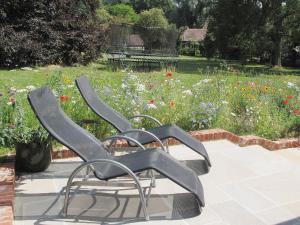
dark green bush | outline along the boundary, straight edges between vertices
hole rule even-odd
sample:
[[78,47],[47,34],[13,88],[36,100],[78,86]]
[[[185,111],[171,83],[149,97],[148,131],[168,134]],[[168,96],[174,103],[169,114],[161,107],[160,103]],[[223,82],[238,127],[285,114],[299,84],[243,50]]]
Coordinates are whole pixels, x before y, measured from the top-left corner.
[[70,0],[6,0],[0,2],[0,67],[15,67],[35,65],[56,64],[62,64],[71,65],[75,63],[85,64],[96,58],[99,54],[105,42],[105,33],[98,25],[96,11],[98,4],[98,0],[78,0],[74,1]]
[[201,56],[201,52],[200,47],[201,49],[201,44],[198,42],[189,42],[187,43],[182,43],[179,45],[179,49],[178,50],[179,54],[189,56]]

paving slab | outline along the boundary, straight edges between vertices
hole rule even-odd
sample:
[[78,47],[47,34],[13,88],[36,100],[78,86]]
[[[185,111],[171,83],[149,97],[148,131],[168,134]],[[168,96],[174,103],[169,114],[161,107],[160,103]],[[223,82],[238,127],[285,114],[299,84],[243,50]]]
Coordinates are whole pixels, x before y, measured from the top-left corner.
[[[158,176],[155,187],[152,192],[148,207],[150,218],[149,222],[144,221],[140,203],[136,189],[108,190],[107,187],[82,187],[73,189],[69,210],[69,216],[65,218],[62,214],[65,187],[68,178],[71,173],[82,161],[78,158],[54,160],[45,172],[33,174],[23,174],[16,183],[16,192],[14,213],[15,217],[14,225],[41,224],[144,224],[150,225],[154,224],[195,225],[284,225],[300,225],[300,149],[290,149],[274,152],[269,151],[259,146],[240,147],[228,141],[221,140],[204,143],[210,156],[213,165],[209,174],[199,176],[204,188],[206,203],[206,207],[199,211],[195,198],[184,189],[162,176]],[[170,147],[171,155],[197,171],[197,162],[201,157],[183,145],[179,145]],[[143,190],[147,193],[149,181],[142,181]]]

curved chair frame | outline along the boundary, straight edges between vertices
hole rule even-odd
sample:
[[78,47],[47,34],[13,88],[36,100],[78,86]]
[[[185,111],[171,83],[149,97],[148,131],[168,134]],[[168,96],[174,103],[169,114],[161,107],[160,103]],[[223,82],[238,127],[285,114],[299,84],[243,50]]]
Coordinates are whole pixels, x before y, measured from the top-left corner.
[[73,171],[68,180],[66,190],[64,201],[63,212],[64,216],[67,216],[68,207],[69,203],[69,196],[71,187],[71,185],[72,187],[75,183],[77,186],[78,182],[73,182],[73,180],[79,172],[80,172],[85,168],[91,168],[91,164],[92,165],[99,163],[102,163],[111,164],[121,169],[129,175],[133,180],[139,193],[140,200],[142,205],[144,216],[147,221],[149,220],[149,216],[147,210],[146,204],[145,197],[143,193],[142,188],[137,176],[136,176],[134,172],[129,169],[129,168],[122,164],[113,160],[107,159],[100,159],[91,161],[82,164]]

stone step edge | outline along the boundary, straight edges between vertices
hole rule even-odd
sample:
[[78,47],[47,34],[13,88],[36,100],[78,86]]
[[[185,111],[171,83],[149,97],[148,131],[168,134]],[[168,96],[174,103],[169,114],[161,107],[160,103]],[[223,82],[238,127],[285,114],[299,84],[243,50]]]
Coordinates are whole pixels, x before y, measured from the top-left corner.
[[[221,129],[208,129],[210,130],[193,131],[189,132],[192,136],[201,141],[206,141],[221,140],[225,139],[239,145],[239,146],[244,147],[252,145],[258,145],[263,147],[271,151],[279,150],[283,149],[300,147],[300,138],[282,139],[275,141],[273,141],[253,135],[239,136],[232,133],[228,131]],[[65,158],[72,157],[76,157],[77,154],[67,149],[64,148],[60,150],[52,152],[52,158],[55,159]],[[177,145],[181,143],[173,138],[169,138],[167,143],[170,145]],[[126,141],[117,141],[117,147],[127,147]],[[159,143],[153,143],[148,146],[153,147],[159,147]]]

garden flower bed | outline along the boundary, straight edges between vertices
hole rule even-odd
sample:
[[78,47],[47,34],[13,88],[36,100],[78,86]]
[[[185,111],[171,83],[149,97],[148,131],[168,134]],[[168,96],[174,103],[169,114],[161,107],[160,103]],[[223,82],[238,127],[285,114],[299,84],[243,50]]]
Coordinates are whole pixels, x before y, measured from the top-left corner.
[[[263,76],[253,73],[245,73],[223,65],[222,67],[206,68],[199,70],[198,74],[187,75],[172,71],[147,73],[140,74],[126,71],[115,73],[106,73],[102,74],[96,71],[87,74],[99,96],[116,110],[128,117],[137,114],[149,114],[157,118],[163,123],[174,123],[188,131],[218,128],[224,129],[237,135],[255,135],[272,140],[283,138],[298,137],[300,129],[300,96],[299,92],[300,80],[297,76],[267,75]],[[13,146],[17,140],[30,141],[36,134],[46,139],[46,135],[36,119],[27,101],[27,93],[36,87],[25,85],[22,87],[9,87],[5,90],[1,90],[0,99],[0,146]],[[105,122],[96,117],[83,101],[73,82],[75,75],[66,74],[59,67],[49,72],[48,76],[40,85],[47,84],[51,86],[66,113],[71,116],[73,120],[79,122],[85,119],[97,120],[100,124],[88,124],[83,126],[100,138],[113,134],[115,130]],[[141,127],[149,127],[153,125],[144,120],[136,120],[136,126]]]

